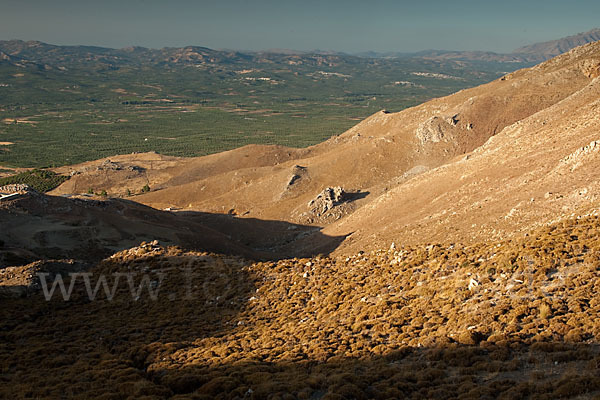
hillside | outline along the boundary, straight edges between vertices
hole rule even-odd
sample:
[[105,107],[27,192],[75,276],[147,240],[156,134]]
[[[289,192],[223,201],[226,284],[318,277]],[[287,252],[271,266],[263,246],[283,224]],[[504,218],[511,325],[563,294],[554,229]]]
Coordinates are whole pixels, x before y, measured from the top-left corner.
[[[377,248],[393,238],[410,242],[418,240],[476,240],[501,238],[520,234],[533,228],[587,210],[597,208],[598,190],[598,114],[599,76],[600,72],[599,43],[585,46],[533,68],[507,77],[507,81],[530,74],[551,77],[548,87],[556,88],[563,77],[573,82],[571,94],[552,105],[505,127],[474,152],[394,188],[348,218],[325,230],[329,234],[339,231],[352,232],[353,248]],[[574,84],[577,75],[583,80],[581,86]],[[522,88],[517,81],[514,86]],[[400,210],[398,204],[404,205]]]
[[[40,294],[20,299],[3,299],[0,320],[1,396],[15,398],[37,397],[192,398],[265,398],[270,397],[339,399],[346,398],[592,398],[600,393],[598,334],[599,303],[594,296],[598,277],[598,216],[565,221],[534,232],[524,239],[467,246],[409,246],[346,257],[284,260],[277,263],[254,263],[238,258],[146,245],[115,254],[91,270],[92,284],[103,275],[116,290],[108,301],[101,290],[94,301],[89,300],[83,278],[76,278],[69,302],[62,299],[58,289],[49,302]],[[141,288],[129,287],[126,277]]]
[[[160,167],[148,169],[148,165],[123,156],[113,161],[138,166],[145,173],[106,170],[99,165],[107,160],[59,170],[73,175],[69,181],[55,190],[53,194],[82,193],[92,186],[97,190],[104,189],[114,195],[124,195],[126,188],[140,188],[145,178],[153,191],[138,195],[131,199],[153,207],[230,214],[242,219],[253,218],[324,227],[324,234],[337,237],[353,234],[338,250],[385,247],[394,240],[421,241],[443,238],[451,240],[493,237],[502,238],[570,214],[573,210],[591,205],[595,199],[593,147],[588,146],[597,139],[595,132],[599,43],[580,48],[530,69],[518,71],[488,84],[434,100],[398,113],[377,113],[339,136],[306,149],[252,146],[200,158],[154,163]],[[309,203],[326,189],[341,187],[346,194],[323,209]],[[587,154],[575,174],[566,173],[569,163],[562,160]]]

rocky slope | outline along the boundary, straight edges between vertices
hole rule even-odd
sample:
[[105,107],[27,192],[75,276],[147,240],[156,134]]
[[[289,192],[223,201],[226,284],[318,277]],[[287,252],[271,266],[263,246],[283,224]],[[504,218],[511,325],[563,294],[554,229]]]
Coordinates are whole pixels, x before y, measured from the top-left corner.
[[[600,90],[600,43],[585,46],[542,64],[522,74],[536,74],[550,78],[546,85],[552,87],[564,77],[580,75],[585,83],[566,97],[532,115],[506,127],[488,140],[486,144],[467,155],[394,188],[344,220],[324,231],[330,234],[340,231],[355,233],[346,243],[350,248],[376,248],[395,238],[404,242],[415,242],[421,240],[472,240],[495,239],[518,235],[535,227],[568,217],[575,212],[585,213],[596,208],[600,187],[598,171],[598,129],[600,118],[598,113]],[[510,82],[513,76],[506,76],[506,81]],[[520,89],[519,83],[515,82],[516,90]]]

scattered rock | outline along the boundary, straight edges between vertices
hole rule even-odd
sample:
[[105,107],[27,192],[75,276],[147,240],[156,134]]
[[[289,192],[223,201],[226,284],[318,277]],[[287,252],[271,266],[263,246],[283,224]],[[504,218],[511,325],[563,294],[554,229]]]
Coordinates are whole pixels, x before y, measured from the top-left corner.
[[585,161],[589,158],[596,155],[600,150],[600,140],[590,142],[590,144],[580,148],[568,156],[561,160],[561,164],[569,166],[571,172],[582,166]]
[[469,282],[468,289],[471,290],[472,290],[480,285],[480,283],[476,280],[477,279],[471,278]]
[[401,176],[400,181],[410,179],[416,176],[428,171],[429,167],[422,165],[416,165],[409,170],[407,171]]
[[293,174],[287,184],[287,187],[294,185],[297,181],[301,179],[307,175],[307,169],[308,168],[297,165],[296,164],[293,168]]
[[446,119],[446,122],[451,125],[454,126],[455,126],[459,123],[458,114],[455,114],[455,115]]
[[589,60],[584,60],[581,64],[581,69],[585,76],[592,79],[597,78],[600,74],[600,62],[599,60],[591,59],[587,59]]
[[0,192],[2,193],[11,194],[15,193],[22,194],[34,191],[29,185],[25,184],[10,184],[8,185],[0,186]]
[[113,162],[110,160],[106,160],[96,167],[97,172],[98,171],[117,171],[122,169],[121,165],[119,163]]
[[286,184],[281,194],[280,198],[284,198],[300,191],[303,183],[310,181],[310,177],[308,172],[308,168],[299,165],[295,165],[292,169],[292,174]]

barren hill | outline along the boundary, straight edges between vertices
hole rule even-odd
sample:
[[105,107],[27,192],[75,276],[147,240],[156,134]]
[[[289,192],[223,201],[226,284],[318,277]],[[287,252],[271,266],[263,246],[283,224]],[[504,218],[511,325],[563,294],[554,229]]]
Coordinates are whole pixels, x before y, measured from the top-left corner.
[[[127,188],[139,190],[146,181],[153,191],[131,198],[152,207],[231,214],[239,218],[255,218],[326,227],[324,232],[336,236],[354,234],[339,249],[374,248],[398,240],[420,241],[467,238],[502,237],[572,212],[575,208],[588,206],[595,192],[593,180],[595,146],[597,114],[596,109],[600,53],[600,43],[584,46],[530,69],[520,70],[488,84],[434,100],[398,113],[379,112],[339,136],[307,149],[293,149],[269,146],[252,146],[196,159],[177,159],[151,155],[124,156],[68,168],[74,176],[53,193],[58,194],[84,192],[90,187],[107,190],[109,194],[123,195]],[[584,157],[576,173],[566,173],[569,167],[560,167],[568,157]],[[326,189],[340,187],[345,192],[336,199],[327,199]]]
[[547,88],[557,88],[563,78],[573,83],[579,78],[582,85],[573,84],[571,94],[500,130],[483,145],[467,155],[426,173],[406,183],[395,187],[346,219],[324,230],[327,234],[339,231],[354,232],[345,245],[351,248],[376,248],[393,239],[403,242],[430,241],[456,241],[494,239],[520,234],[533,228],[574,215],[595,212],[600,188],[598,127],[600,120],[598,112],[600,93],[600,43],[584,46],[529,70],[519,72],[504,78],[508,82],[513,82],[519,92],[523,84],[514,78],[532,76],[545,77]]

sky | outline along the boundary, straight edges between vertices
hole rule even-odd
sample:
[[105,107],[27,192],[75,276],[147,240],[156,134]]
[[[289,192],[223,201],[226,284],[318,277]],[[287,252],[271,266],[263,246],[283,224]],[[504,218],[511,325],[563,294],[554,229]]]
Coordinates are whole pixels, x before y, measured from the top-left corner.
[[283,0],[169,0],[0,0],[0,40],[20,39],[65,45],[91,45],[117,48],[135,45],[154,48],[194,45],[220,49],[253,50],[278,49],[311,50],[328,50],[352,53],[364,51],[390,51],[411,52],[429,49],[452,50],[483,50],[499,52],[509,52],[524,45],[560,38],[600,27],[600,0],[518,0],[491,1],[485,0],[417,0],[411,1],[395,0],[303,0],[299,1]]

